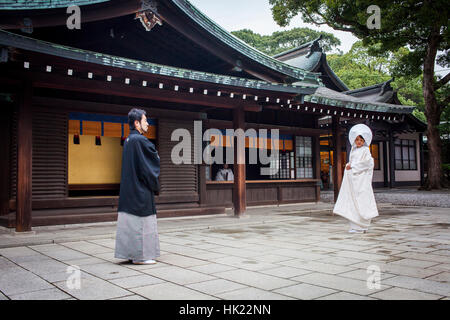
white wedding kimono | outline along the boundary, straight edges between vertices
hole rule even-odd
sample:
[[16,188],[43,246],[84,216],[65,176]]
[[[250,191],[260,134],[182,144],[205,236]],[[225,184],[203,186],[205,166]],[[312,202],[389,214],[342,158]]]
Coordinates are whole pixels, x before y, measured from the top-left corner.
[[372,137],[365,134],[361,134],[364,138],[366,143],[359,148],[356,147],[353,140],[349,161],[351,168],[350,170],[345,170],[343,179],[338,197],[333,212],[349,220],[351,229],[362,230],[367,230],[373,218],[379,216],[372,187],[372,182],[374,163],[370,150],[367,144],[371,142]]

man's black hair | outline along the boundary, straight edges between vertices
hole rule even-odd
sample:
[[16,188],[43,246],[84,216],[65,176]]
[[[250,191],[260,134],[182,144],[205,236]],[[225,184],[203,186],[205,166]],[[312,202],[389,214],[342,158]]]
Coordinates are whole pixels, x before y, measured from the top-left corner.
[[136,120],[140,122],[142,119],[145,114],[146,116],[146,111],[145,111],[141,109],[133,108],[128,114],[128,121],[130,129],[130,130],[134,130],[135,129],[135,125],[134,123]]

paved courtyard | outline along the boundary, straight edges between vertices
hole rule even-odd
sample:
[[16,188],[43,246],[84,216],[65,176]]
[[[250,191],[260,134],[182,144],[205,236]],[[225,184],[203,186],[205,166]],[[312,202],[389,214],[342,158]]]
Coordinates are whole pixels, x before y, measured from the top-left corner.
[[331,214],[332,204],[321,203],[274,207],[250,208],[245,218],[238,219],[228,215],[188,218],[158,219],[162,253],[156,265],[136,266],[113,258],[115,229],[115,223],[45,227],[35,228],[35,235],[13,235],[10,230],[0,229],[0,299],[88,299],[217,300],[339,299],[450,299],[450,216],[448,208],[407,207],[379,204],[381,216],[374,220],[372,228],[365,234],[349,234],[346,220]]

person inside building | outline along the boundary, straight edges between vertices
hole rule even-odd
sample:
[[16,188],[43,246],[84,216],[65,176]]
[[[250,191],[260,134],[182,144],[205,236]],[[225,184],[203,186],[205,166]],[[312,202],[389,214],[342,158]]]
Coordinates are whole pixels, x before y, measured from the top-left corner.
[[224,164],[222,169],[219,170],[216,175],[216,181],[234,181],[234,177],[233,172],[228,166],[228,164]]
[[156,211],[154,195],[159,193],[160,185],[158,180],[160,172],[160,158],[154,144],[142,134],[147,132],[149,126],[147,120],[145,110],[132,109],[128,115],[130,130],[129,136],[124,143],[118,212],[117,229],[115,247],[115,258],[128,260],[136,264],[156,264],[155,259],[160,256],[160,246],[157,228]]
[[352,127],[349,134],[349,139],[352,147],[348,163],[345,168],[344,175],[339,194],[332,213],[340,215],[348,220],[350,225],[349,233],[363,233],[367,232],[372,219],[379,215],[372,187],[372,179],[374,166],[374,162],[369,147],[372,140],[372,132],[369,127],[363,124],[359,124]]

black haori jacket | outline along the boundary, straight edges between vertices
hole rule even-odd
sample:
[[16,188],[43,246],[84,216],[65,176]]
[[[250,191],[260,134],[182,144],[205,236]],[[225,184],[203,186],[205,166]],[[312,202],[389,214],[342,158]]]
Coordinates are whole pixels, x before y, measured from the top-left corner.
[[159,191],[160,187],[158,179],[160,172],[160,159],[154,144],[136,130],[131,130],[129,136],[124,143],[122,163],[119,203],[118,211],[127,213],[138,216],[144,217],[156,214],[154,198],[154,193]]

